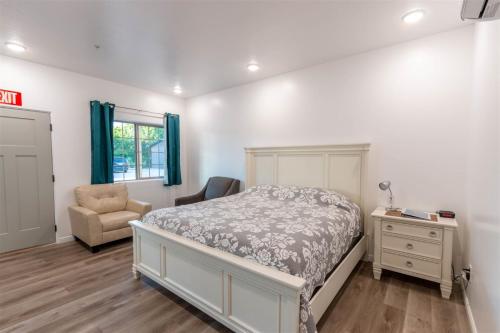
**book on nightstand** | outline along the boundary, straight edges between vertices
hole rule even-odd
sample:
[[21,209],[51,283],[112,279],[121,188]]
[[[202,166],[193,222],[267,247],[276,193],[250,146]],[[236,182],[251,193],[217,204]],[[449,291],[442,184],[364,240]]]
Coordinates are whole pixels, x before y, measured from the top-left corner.
[[404,208],[401,211],[401,216],[405,217],[421,219],[426,220],[431,220],[431,214],[427,212],[412,209]]

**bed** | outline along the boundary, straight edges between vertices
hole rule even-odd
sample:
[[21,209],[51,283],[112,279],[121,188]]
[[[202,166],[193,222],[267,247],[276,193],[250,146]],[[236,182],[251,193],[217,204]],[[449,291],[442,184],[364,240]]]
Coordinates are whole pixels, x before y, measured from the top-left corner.
[[182,207],[157,210],[146,216],[142,221],[132,221],[134,254],[133,272],[137,279],[142,273],[199,308],[235,331],[244,332],[314,332],[315,325],[366,250],[366,237],[363,233],[364,189],[366,154],[369,144],[300,147],[246,148],[246,191],[237,195]]

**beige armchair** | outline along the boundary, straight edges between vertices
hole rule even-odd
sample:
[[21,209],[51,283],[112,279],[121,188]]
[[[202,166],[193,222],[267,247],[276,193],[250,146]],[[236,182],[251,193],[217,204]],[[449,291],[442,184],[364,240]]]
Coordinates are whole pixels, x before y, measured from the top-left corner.
[[72,234],[77,238],[86,243],[93,252],[97,252],[101,244],[133,236],[131,228],[127,223],[132,220],[139,220],[152,209],[151,204],[134,200],[128,198],[128,192],[126,184],[103,184],[101,185],[86,185],[80,186],[75,189],[75,196],[78,205],[68,207],[71,222]]

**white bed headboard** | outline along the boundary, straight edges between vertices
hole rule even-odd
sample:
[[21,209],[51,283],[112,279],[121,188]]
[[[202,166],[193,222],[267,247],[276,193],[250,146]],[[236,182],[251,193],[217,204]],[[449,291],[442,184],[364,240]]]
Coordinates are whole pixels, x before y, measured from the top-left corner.
[[320,187],[337,191],[347,196],[361,207],[364,212],[366,169],[366,154],[369,150],[370,144],[353,144],[351,145],[331,145],[309,146],[278,147],[246,148],[246,188],[261,184],[290,185]]

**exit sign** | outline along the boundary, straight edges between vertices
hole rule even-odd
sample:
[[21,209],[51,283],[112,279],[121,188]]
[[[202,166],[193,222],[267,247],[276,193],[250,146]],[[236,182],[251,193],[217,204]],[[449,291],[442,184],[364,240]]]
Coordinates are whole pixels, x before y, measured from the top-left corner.
[[19,92],[12,91],[0,89],[0,104],[5,104],[9,105],[22,106],[22,94]]

